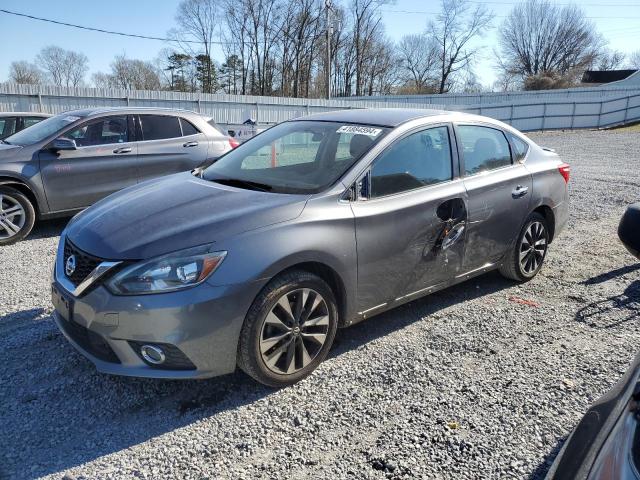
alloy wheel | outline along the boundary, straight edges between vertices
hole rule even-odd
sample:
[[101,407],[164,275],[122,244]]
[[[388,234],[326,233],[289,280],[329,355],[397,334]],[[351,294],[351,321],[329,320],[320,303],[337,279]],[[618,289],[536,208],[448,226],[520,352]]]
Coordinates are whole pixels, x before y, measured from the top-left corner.
[[24,208],[18,200],[9,195],[0,193],[0,239],[7,239],[12,237],[19,233],[25,225],[26,219],[26,214]]
[[547,247],[547,235],[544,225],[540,222],[533,222],[527,229],[521,241],[519,252],[519,261],[522,272],[528,275],[534,274],[541,265],[546,253]]
[[317,291],[307,288],[295,289],[281,296],[266,316],[261,329],[259,345],[262,360],[269,370],[278,374],[293,374],[308,366],[322,349],[326,341],[330,323],[329,312],[326,301]]

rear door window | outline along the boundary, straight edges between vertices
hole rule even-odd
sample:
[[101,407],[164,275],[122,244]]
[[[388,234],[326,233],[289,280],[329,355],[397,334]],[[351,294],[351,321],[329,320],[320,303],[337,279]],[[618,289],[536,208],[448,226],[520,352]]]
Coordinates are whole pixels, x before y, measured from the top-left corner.
[[151,140],[158,140],[182,137],[182,132],[179,117],[172,116],[150,115],[140,115],[140,120],[142,132],[142,139],[146,141]]
[[122,143],[128,142],[128,124],[126,115],[120,116],[112,116],[91,120],[72,130],[64,134],[63,137],[75,140],[77,146],[82,147]]
[[459,125],[457,128],[457,133],[463,148],[463,157],[466,176],[478,174],[487,171],[508,166],[512,164],[511,155],[508,141],[502,131],[494,128],[474,125]]

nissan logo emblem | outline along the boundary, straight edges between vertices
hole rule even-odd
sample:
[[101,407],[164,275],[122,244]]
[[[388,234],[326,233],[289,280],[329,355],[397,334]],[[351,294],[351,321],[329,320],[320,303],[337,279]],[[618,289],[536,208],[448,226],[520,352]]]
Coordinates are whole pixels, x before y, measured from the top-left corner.
[[70,277],[75,272],[76,266],[76,259],[75,255],[72,255],[68,257],[68,258],[65,265],[65,271],[66,275]]

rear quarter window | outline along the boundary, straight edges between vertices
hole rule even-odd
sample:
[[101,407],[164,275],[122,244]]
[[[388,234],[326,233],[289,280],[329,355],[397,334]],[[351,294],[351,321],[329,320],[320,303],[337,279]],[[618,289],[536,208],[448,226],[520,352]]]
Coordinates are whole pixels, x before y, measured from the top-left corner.
[[182,127],[182,132],[183,136],[186,136],[195,135],[201,132],[191,123],[183,118],[180,118],[180,122]]
[[529,145],[523,140],[513,134],[509,134],[510,139],[513,146],[513,153],[514,161],[522,161],[526,156],[529,150]]

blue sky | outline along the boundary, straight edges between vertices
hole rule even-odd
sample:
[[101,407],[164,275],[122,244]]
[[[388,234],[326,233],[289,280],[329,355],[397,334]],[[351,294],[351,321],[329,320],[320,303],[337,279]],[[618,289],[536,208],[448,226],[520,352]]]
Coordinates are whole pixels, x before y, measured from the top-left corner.
[[[42,47],[52,45],[84,52],[90,60],[90,72],[107,71],[114,56],[124,54],[130,58],[153,60],[161,49],[170,46],[164,42],[114,36],[50,24],[0,13],[0,28],[3,48],[0,57],[0,81],[6,80],[10,63],[15,60],[32,60]],[[67,22],[130,33],[163,37],[174,25],[174,15],[179,0],[111,0],[104,2],[69,0],[0,0],[0,8]],[[583,0],[578,2],[595,23],[597,28],[609,41],[609,47],[628,53],[640,49],[640,0]],[[438,9],[439,0],[397,0],[394,5],[383,7],[383,18],[388,35],[396,41],[408,33],[417,33],[424,30],[426,23]],[[483,48],[475,69],[479,81],[484,85],[491,85],[495,79],[494,62],[492,52],[496,42],[495,28],[476,43]],[[497,16],[493,23],[498,26],[517,0],[494,0],[485,3]],[[222,60],[222,53],[214,51],[216,61]],[[570,0],[553,0],[559,4],[565,4]]]

